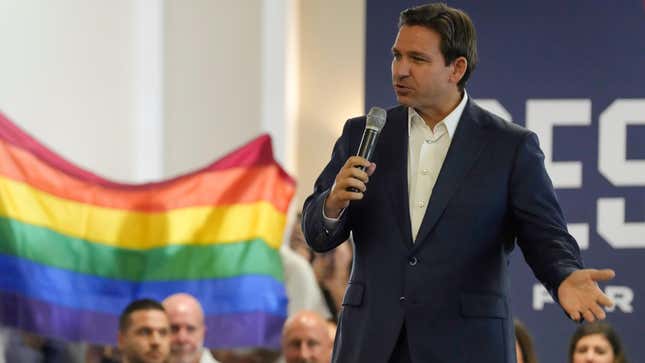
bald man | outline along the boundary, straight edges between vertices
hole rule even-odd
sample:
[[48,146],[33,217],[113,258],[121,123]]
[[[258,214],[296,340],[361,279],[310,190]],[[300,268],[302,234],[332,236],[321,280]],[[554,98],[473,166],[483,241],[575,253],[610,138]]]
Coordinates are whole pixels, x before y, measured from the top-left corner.
[[290,317],[285,323],[282,336],[282,348],[286,363],[326,363],[330,362],[333,345],[333,339],[330,335],[329,325],[320,315],[314,312],[303,310]]
[[188,294],[182,293],[170,295],[162,303],[169,319],[171,328],[171,355],[168,363],[217,363],[208,349],[204,349],[203,344],[206,331],[206,327],[204,321],[204,314],[201,305],[197,299]]

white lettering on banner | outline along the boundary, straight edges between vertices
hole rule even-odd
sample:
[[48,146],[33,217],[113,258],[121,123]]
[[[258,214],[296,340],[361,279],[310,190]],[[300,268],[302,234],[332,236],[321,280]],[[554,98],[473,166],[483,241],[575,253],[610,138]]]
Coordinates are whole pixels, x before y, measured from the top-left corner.
[[[614,306],[604,309],[608,312],[614,312],[618,308],[621,312],[628,313],[633,313],[633,306],[634,294],[632,288],[625,286],[617,286],[607,285],[604,290],[605,294],[614,302]],[[533,284],[532,303],[533,310],[539,311],[543,310],[545,304],[555,304],[554,300],[542,284]]]
[[641,248],[645,247],[645,222],[625,222],[625,202],[624,198],[599,198],[597,202],[597,226],[598,234],[611,246],[616,249],[627,248]]
[[[598,172],[615,186],[645,187],[645,160],[627,160],[627,125],[645,125],[645,99],[617,99],[599,115]],[[545,164],[555,188],[581,188],[583,184],[582,162],[578,161],[553,162],[553,130],[555,126],[583,126],[591,124],[591,99],[528,99],[526,103],[526,127],[534,131],[538,135],[545,157]],[[597,232],[612,248],[645,248],[645,222],[625,222],[625,198],[597,198]],[[590,228],[588,223],[572,223],[568,225],[571,234],[577,239],[581,250],[589,249],[589,236]],[[497,99],[476,100],[482,107],[510,121],[513,117]]]
[[621,311],[628,313],[632,313],[633,311],[632,300],[633,302],[634,295],[633,291],[629,288],[624,286],[608,286],[605,288],[605,292],[614,303],[614,306],[606,309],[609,312],[613,312],[617,306]]
[[[599,148],[598,167],[601,174],[616,186],[645,186],[645,160],[627,160],[626,152],[627,148],[627,126],[631,124],[645,125],[645,99],[617,99],[599,117]],[[597,202],[597,231],[613,248],[645,248],[645,222],[625,222],[625,198],[599,198]]]
[[586,223],[571,223],[567,225],[567,227],[569,232],[574,238],[578,243],[580,250],[584,250],[588,249],[589,245],[589,225]]
[[591,125],[591,101],[587,99],[559,100],[541,100],[529,99],[526,103],[526,127],[535,132],[539,138],[545,158],[544,162],[547,170],[556,188],[578,188],[582,187],[582,163],[579,161],[553,162],[553,129],[555,125],[578,126]]
[[533,286],[532,303],[533,309],[537,311],[543,310],[545,304],[548,303],[552,304],[556,302],[554,300],[546,289],[542,284],[534,284]]
[[599,147],[598,168],[601,174],[616,186],[645,186],[645,160],[627,160],[626,154],[627,144],[627,125],[645,125],[645,99],[617,99],[599,115]]

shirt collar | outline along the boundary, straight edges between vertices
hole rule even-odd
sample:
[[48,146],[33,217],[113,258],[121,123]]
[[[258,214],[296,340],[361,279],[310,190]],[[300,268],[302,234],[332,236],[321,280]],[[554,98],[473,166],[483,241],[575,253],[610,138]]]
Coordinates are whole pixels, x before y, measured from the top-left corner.
[[[448,132],[448,136],[452,139],[453,137],[459,121],[467,103],[468,97],[466,90],[464,90],[463,96],[458,106],[454,109],[442,120],[439,123],[443,122],[445,125]],[[424,122],[423,119],[416,111],[413,107],[408,107],[408,122],[409,130],[411,130],[413,124],[416,120],[420,122]]]

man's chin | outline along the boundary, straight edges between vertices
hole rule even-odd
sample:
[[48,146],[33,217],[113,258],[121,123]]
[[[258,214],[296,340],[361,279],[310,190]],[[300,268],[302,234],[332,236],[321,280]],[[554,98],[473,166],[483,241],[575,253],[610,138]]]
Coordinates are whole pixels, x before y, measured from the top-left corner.
[[398,104],[408,107],[412,107],[412,100],[408,97],[400,95],[397,94],[396,97]]
[[175,351],[171,353],[171,358],[170,362],[177,363],[192,363],[200,357],[200,354],[196,352],[189,352]]

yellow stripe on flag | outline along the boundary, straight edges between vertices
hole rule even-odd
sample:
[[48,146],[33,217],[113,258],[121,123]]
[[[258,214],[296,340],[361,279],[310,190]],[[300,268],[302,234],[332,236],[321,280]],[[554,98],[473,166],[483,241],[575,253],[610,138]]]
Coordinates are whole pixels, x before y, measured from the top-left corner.
[[135,249],[146,249],[171,245],[194,245],[233,243],[262,238],[271,247],[277,249],[281,244],[286,217],[269,202],[262,201],[242,205],[195,207],[177,209],[165,212],[145,213],[99,207],[60,198],[33,188],[23,183],[0,177],[0,215],[29,224],[45,227],[62,234],[110,246]]

